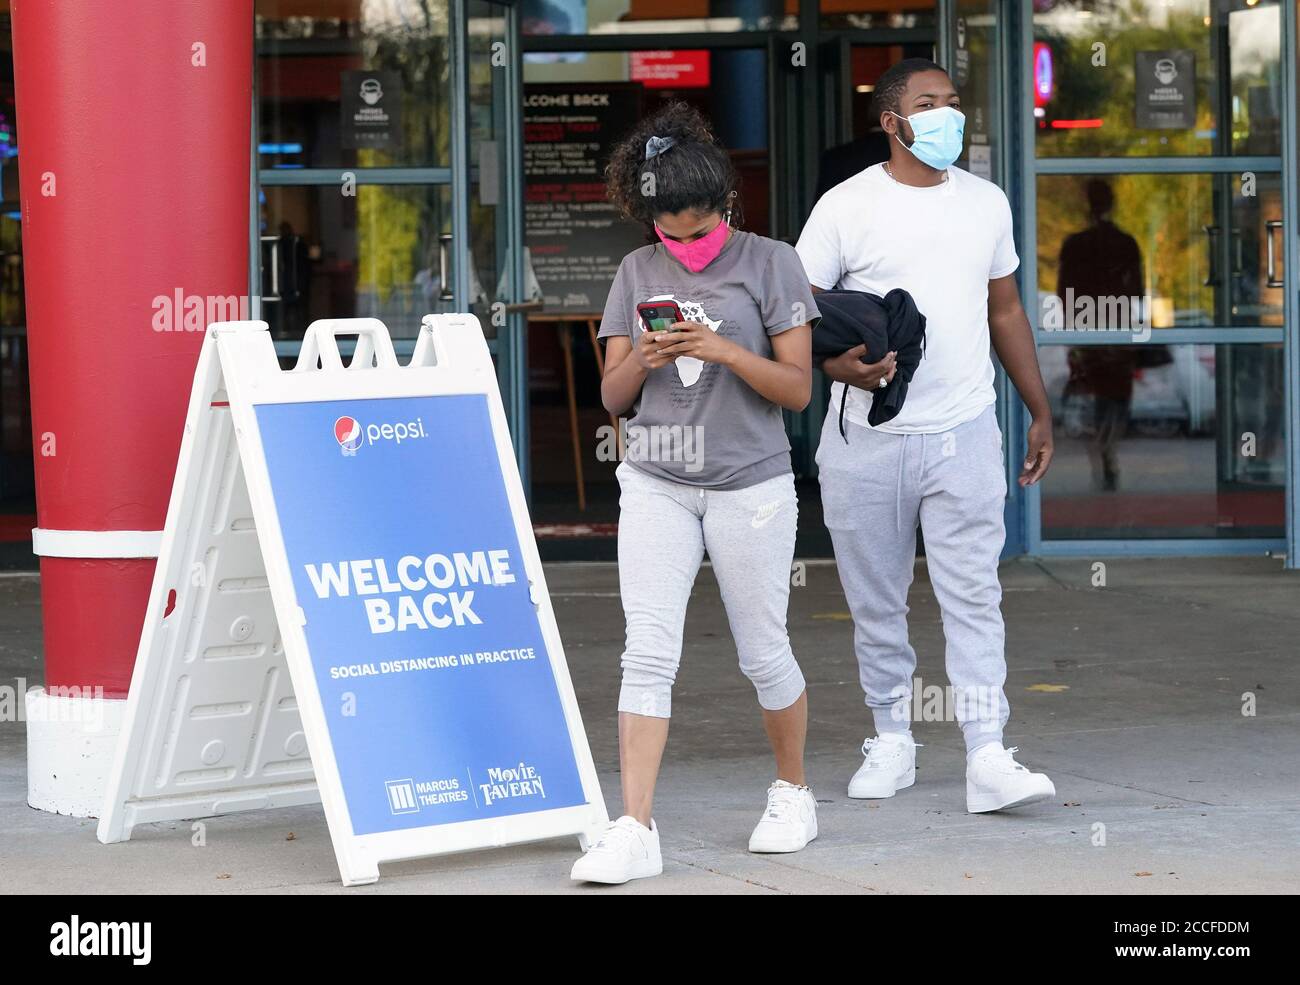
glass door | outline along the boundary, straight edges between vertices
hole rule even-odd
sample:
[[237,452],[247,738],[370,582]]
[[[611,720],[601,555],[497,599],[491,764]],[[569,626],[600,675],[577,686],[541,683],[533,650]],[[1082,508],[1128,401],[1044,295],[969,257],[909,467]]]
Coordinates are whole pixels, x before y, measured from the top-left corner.
[[452,77],[448,2],[338,5],[327,1],[257,0],[255,8],[256,65],[256,125],[255,304],[286,356],[294,354],[307,324],[318,317],[379,317],[409,350],[424,312],[450,309],[446,236],[451,233]]
[[1156,7],[1138,0],[1037,0],[1022,32],[1020,57],[1033,86],[1021,120],[1033,178],[1024,198],[1033,259],[1027,270],[1026,293],[1035,302],[1040,358],[1056,419],[1056,459],[1051,473],[1027,497],[1031,550],[1043,553],[1234,553],[1280,549],[1285,541],[1288,382],[1284,371],[1286,268],[1283,189],[1283,25],[1294,11],[1270,0],[1172,0]]
[[453,133],[466,135],[455,142],[452,184],[454,229],[451,239],[453,297],[464,300],[456,310],[474,312],[482,324],[496,358],[499,382],[524,487],[530,489],[527,334],[527,313],[541,308],[540,289],[531,270],[523,239],[522,61],[517,8],[514,3],[483,0],[456,0],[454,10],[463,9],[464,74],[459,87],[464,94],[453,117]]
[[340,5],[329,0],[256,0],[256,159],[251,316],[267,321],[284,360],[292,362],[307,324],[323,317],[378,317],[388,326],[399,354],[410,354],[424,314],[466,310],[478,316],[495,354],[516,448],[527,448],[518,399],[523,371],[520,316],[522,268],[519,60],[514,7],[480,0],[390,0],[386,3]]

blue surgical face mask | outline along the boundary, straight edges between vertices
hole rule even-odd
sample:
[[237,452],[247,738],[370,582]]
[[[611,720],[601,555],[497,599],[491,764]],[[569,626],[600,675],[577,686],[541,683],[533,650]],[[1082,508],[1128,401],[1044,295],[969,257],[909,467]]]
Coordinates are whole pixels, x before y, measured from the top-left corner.
[[[915,114],[905,118],[896,113],[891,114],[900,119],[906,119],[912,129],[914,140],[910,146],[903,144],[918,160],[938,170],[943,170],[953,164],[962,153],[965,116],[951,105]],[[902,139],[896,134],[901,144]]]

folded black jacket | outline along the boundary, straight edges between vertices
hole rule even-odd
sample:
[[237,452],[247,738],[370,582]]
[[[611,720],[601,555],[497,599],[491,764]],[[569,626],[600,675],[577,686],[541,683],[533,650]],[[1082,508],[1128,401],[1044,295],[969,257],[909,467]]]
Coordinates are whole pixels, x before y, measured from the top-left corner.
[[[882,297],[865,292],[841,290],[819,292],[814,296],[821,317],[813,332],[812,347],[814,359],[818,361],[837,356],[854,347],[865,344],[864,364],[880,362],[890,350],[896,352],[896,374],[887,386],[872,391],[872,404],[867,418],[875,426],[895,418],[903,407],[909,383],[924,354],[926,320],[907,291],[895,288]],[[847,440],[844,418],[847,386],[841,400],[839,423],[841,434]]]

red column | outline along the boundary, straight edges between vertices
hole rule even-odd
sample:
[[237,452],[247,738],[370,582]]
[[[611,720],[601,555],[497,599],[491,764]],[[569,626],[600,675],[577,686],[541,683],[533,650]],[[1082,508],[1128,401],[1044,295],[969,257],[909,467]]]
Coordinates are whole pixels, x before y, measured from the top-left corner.
[[133,0],[129,3],[14,0],[12,5],[23,239],[39,527],[33,541],[40,558],[47,686],[102,687],[107,697],[123,697],[128,688],[179,448],[190,385],[207,315],[184,324],[184,304],[248,295],[249,155],[254,0]]

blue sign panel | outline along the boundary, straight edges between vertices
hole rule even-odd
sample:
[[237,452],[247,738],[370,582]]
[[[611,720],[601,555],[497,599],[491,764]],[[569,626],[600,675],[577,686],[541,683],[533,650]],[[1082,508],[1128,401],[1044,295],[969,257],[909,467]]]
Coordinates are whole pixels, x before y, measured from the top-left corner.
[[485,397],[477,394],[257,405],[255,409],[283,539],[353,830],[359,835],[575,806],[586,802],[508,502]]

